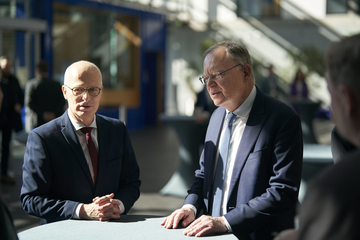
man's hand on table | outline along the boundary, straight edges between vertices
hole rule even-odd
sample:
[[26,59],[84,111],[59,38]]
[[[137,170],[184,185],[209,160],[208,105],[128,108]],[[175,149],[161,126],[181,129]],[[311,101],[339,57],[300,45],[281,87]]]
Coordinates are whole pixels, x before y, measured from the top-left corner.
[[165,218],[165,220],[160,224],[162,225],[166,228],[168,229],[172,228],[176,229],[178,226],[180,221],[182,220],[182,224],[181,222],[182,227],[185,227],[191,223],[195,218],[195,211],[189,208],[184,208],[186,209],[179,209],[175,210],[172,214]]
[[170,215],[161,223],[164,227],[168,229],[172,228],[176,229],[178,226],[180,221],[182,220],[181,227],[188,227],[184,231],[184,235],[190,236],[194,236],[198,237],[215,233],[224,233],[228,231],[225,225],[223,217],[215,217],[204,215],[199,218],[195,221],[195,212],[189,208],[185,209],[179,209],[175,211]]
[[88,204],[83,204],[82,208],[81,206],[79,217],[82,219],[91,219],[95,220],[106,221],[112,219],[116,219],[120,218],[120,214],[121,214],[119,207],[120,203],[117,199],[113,199],[114,195],[113,193],[108,195],[94,198],[92,203]]
[[214,217],[206,215],[203,215],[197,219],[188,226],[184,231],[184,235],[190,236],[194,236],[199,237],[216,233],[224,233],[228,231],[228,230],[225,225],[225,223],[223,217]]

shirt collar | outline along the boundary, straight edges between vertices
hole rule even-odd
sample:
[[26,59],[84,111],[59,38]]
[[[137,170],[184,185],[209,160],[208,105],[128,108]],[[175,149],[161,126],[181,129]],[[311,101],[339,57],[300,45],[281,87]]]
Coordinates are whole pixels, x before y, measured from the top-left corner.
[[[243,118],[247,118],[249,115],[250,111],[252,107],[257,93],[255,85],[254,85],[252,90],[249,95],[243,103],[236,109],[235,109],[233,113],[238,117]],[[227,109],[226,111],[227,115],[229,112]]]
[[70,115],[69,110],[68,111],[68,115],[70,120],[76,131],[80,130],[81,128],[88,127],[97,128],[96,120],[96,116],[95,114],[93,122],[88,126],[85,126],[85,125],[79,122]]

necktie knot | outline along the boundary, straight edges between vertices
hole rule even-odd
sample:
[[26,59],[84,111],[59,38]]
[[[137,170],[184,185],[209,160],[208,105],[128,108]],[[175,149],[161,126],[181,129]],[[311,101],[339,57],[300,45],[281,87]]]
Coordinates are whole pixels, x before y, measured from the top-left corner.
[[93,128],[91,127],[86,127],[79,129],[85,134],[91,134],[91,132]]
[[227,123],[229,127],[231,127],[236,116],[237,115],[231,112],[228,113]]

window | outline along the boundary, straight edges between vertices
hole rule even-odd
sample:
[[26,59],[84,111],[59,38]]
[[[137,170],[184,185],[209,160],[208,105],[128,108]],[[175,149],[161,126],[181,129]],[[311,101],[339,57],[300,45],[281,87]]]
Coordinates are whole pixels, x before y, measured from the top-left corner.
[[347,0],[327,0],[326,3],[326,13],[329,14],[336,14],[347,13],[348,8],[347,5]]
[[137,88],[139,79],[139,49],[141,41],[138,35],[138,18],[112,11],[108,11],[78,6],[68,5],[60,3],[54,3],[53,28],[53,61],[54,77],[62,80],[66,68],[72,63],[81,60],[87,60],[93,62],[100,68],[103,78],[103,84],[105,89],[128,89]]
[[241,16],[243,12],[253,17],[258,18],[279,17],[280,15],[280,1],[282,0],[254,0],[250,1],[246,0],[236,0],[236,2],[238,6],[238,16]]

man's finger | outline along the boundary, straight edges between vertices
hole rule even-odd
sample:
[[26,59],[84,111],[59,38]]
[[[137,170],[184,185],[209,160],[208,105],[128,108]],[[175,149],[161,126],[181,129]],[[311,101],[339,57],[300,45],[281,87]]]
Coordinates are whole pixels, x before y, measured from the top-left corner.
[[172,226],[175,230],[178,226],[178,223],[183,219],[184,215],[183,213],[177,213],[174,218],[174,220]]

